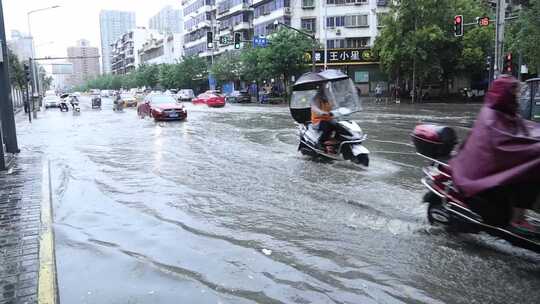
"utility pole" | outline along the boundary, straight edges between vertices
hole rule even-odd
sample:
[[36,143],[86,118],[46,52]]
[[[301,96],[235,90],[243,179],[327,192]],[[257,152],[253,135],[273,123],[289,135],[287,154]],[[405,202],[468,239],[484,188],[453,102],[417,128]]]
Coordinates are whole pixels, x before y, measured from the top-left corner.
[[506,0],[497,0],[496,13],[496,21],[495,46],[494,71],[494,78],[498,77],[501,73],[502,69],[503,46],[504,34],[505,19],[506,5]]
[[4,167],[4,148],[2,142],[5,143],[6,151],[10,153],[19,153],[19,151],[17,140],[13,106],[11,96],[11,87],[9,79],[8,68],[9,64],[8,59],[8,51],[7,47],[4,23],[2,0],[0,0],[0,57],[1,55],[0,64],[0,118],[1,124],[0,126],[2,139],[0,139],[1,160],[0,169]]

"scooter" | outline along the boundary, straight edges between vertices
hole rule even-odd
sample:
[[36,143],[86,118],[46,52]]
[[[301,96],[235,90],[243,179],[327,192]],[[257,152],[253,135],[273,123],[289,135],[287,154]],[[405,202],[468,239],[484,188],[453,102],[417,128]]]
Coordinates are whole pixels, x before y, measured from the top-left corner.
[[[329,69],[318,73],[310,72],[303,74],[294,84],[289,106],[291,115],[298,125],[299,144],[298,149],[302,154],[327,160],[349,160],[356,164],[367,167],[369,163],[369,150],[364,147],[363,143],[368,137],[355,121],[345,119],[350,115],[361,110],[361,102],[354,84],[348,75],[338,70]],[[322,133],[312,126],[311,119],[311,102],[319,92],[324,92],[327,98],[333,105],[335,109],[331,112],[336,122],[336,126],[332,133],[331,139],[319,144]]]
[[469,233],[475,233],[484,232],[505,240],[516,246],[540,253],[540,238],[526,236],[512,232],[508,227],[511,217],[507,209],[502,208],[497,210],[498,206],[479,197],[467,198],[454,186],[451,174],[451,169],[447,162],[457,142],[456,131],[449,127],[433,125],[418,125],[411,135],[417,154],[429,161],[429,165],[423,168],[424,176],[421,181],[428,191],[423,198],[423,202],[427,204],[427,217],[430,224],[447,227],[454,231]]
[[113,102],[113,111],[119,112],[123,112],[123,110],[124,104],[122,100],[118,99]]
[[298,124],[298,131],[300,143],[298,149],[302,154],[314,157],[321,156],[329,159],[338,160],[351,160],[353,163],[362,165],[367,167],[369,164],[369,150],[361,144],[367,139],[367,135],[363,133],[361,127],[354,121],[343,119],[354,112],[346,108],[339,108],[336,110],[331,111],[333,117],[336,121],[336,127],[330,140],[326,141],[320,145],[319,143],[322,132],[314,128],[312,124]]

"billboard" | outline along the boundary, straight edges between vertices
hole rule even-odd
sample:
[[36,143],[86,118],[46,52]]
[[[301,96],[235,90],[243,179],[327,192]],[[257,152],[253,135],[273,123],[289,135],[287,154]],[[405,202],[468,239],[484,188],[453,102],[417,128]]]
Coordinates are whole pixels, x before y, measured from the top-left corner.
[[64,75],[69,74],[69,75],[73,74],[73,65],[70,63],[55,63],[57,64],[52,64],[52,74],[55,75]]

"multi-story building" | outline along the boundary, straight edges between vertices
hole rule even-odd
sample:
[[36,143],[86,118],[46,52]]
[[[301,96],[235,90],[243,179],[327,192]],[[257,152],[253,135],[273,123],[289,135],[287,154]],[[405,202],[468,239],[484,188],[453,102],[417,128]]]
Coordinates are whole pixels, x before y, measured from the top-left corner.
[[[80,39],[82,40],[77,41],[76,46],[68,47],[67,52],[69,58],[68,60],[72,65],[73,74],[68,79],[68,83],[73,86],[80,85],[85,81],[99,75],[100,68],[99,67],[99,51],[97,47],[92,47],[88,40]],[[83,57],[81,58],[74,58],[76,57]]]
[[[267,36],[276,30],[276,22],[283,23],[312,34],[319,43],[327,46],[326,60],[327,66],[344,70],[350,75],[364,93],[371,92],[378,82],[383,82],[387,78],[380,72],[378,63],[372,60],[369,50],[373,45],[380,28],[380,21],[384,15],[388,13],[389,0],[252,0],[254,36]],[[321,68],[324,64],[324,52],[317,52],[316,57],[317,65]]]
[[20,61],[27,61],[32,55],[32,39],[31,37],[20,32],[16,30],[12,30],[11,35],[11,39],[8,43],[8,47],[11,49]]
[[171,64],[180,61],[183,53],[182,42],[182,34],[169,34],[161,37],[152,37],[146,41],[138,51],[139,60],[141,64],[163,64],[161,63]]
[[220,53],[226,50],[233,50],[234,46],[233,41],[235,32],[240,32],[242,41],[250,41],[253,36],[253,30],[252,23],[253,15],[251,7],[251,0],[216,0],[217,38],[217,40],[224,36],[228,37],[229,45],[220,46],[218,53]]
[[212,46],[208,49],[206,33],[210,31],[214,32],[216,27],[216,11],[215,0],[183,0],[182,3],[183,8],[184,32],[184,53],[186,56],[197,55],[205,57],[213,54],[213,50]]
[[101,43],[102,65],[102,73],[104,74],[111,73],[111,46],[120,36],[136,27],[135,22],[135,12],[130,12],[120,11],[102,10],[100,13],[100,25]]
[[111,54],[111,72],[114,74],[125,74],[133,70],[140,65],[140,57],[137,52],[142,48],[144,43],[154,37],[157,39],[163,38],[156,30],[151,30],[144,28],[136,28],[120,36],[111,46],[112,47]]
[[156,30],[162,34],[177,33],[182,33],[182,15],[179,9],[175,9],[170,5],[163,8],[154,16],[149,20],[149,29]]

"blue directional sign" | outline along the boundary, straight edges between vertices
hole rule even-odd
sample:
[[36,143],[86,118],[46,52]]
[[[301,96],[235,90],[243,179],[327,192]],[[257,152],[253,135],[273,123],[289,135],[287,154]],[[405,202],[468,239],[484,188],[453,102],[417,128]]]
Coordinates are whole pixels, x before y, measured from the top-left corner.
[[268,43],[268,39],[263,37],[254,37],[253,40],[253,46],[256,47],[266,47]]

